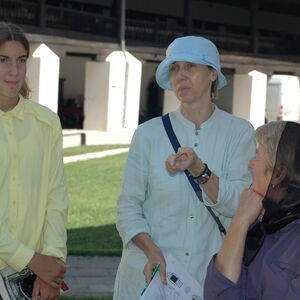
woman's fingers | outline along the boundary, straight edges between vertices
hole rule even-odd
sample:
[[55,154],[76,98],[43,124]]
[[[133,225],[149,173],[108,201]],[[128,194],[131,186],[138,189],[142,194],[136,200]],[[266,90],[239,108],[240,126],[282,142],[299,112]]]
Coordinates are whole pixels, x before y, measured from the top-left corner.
[[249,225],[255,221],[261,215],[263,207],[262,208],[262,203],[263,197],[251,189],[247,189],[242,193],[240,201],[236,214],[238,218],[243,219],[249,223]]
[[179,148],[178,152],[175,154],[168,157],[165,164],[166,168],[169,172],[169,173],[174,174],[178,172],[181,172],[189,168],[191,164],[193,161],[193,153],[186,150],[189,148]]
[[152,273],[156,265],[157,264],[153,262],[149,262],[145,265],[144,270],[145,280],[147,284],[149,284],[152,278]]
[[35,300],[39,299],[40,289],[40,287],[39,280],[35,280],[33,287],[32,295],[32,299]]
[[265,209],[263,208],[260,213],[259,217],[258,218],[259,221],[262,222],[263,217],[265,213]]
[[173,155],[171,156],[169,156],[165,163],[166,167],[166,169],[167,169],[169,173],[174,174],[177,172],[175,168],[174,167],[174,159]]
[[163,284],[167,284],[166,273],[166,265],[165,263],[161,263],[159,269],[159,273],[161,280],[161,281]]

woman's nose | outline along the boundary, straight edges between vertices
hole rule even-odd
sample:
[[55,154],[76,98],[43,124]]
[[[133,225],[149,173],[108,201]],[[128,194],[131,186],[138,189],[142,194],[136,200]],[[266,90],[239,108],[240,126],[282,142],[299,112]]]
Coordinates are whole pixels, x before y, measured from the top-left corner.
[[187,74],[185,73],[187,73],[185,69],[183,68],[179,68],[176,73],[176,78],[179,79],[185,78]]
[[13,75],[17,75],[19,70],[18,71],[18,66],[17,62],[12,62],[14,61],[10,62],[9,67],[9,73]]

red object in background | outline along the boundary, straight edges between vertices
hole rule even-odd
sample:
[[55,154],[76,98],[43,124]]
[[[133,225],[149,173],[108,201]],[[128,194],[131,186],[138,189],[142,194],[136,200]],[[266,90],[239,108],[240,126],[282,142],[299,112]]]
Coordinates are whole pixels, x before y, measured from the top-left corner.
[[63,281],[61,285],[61,288],[64,293],[66,291],[69,290],[69,288],[65,282]]

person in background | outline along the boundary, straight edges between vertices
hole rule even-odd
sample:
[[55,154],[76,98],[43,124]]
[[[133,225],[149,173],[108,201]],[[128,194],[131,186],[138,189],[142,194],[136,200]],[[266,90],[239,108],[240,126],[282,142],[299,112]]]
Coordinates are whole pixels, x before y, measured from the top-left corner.
[[205,281],[204,300],[218,299],[227,300],[253,299],[276,300],[293,300],[300,299],[300,150],[300,123],[279,121],[269,123],[258,128],[256,134],[258,147],[255,157],[249,161],[249,166],[253,172],[253,185],[242,193],[239,206],[230,226],[221,249],[209,264],[207,277]]
[[[219,54],[215,45],[209,39],[193,36],[186,36],[175,40],[168,46],[166,58],[159,65],[156,74],[157,83],[163,88],[174,92],[179,101],[179,108],[169,114],[170,120],[181,147],[175,154],[160,117],[149,120],[138,127],[133,137],[124,173],[122,189],[118,202],[117,228],[123,241],[123,251],[115,282],[114,300],[138,299],[145,284],[150,282],[152,272],[158,262],[160,262],[159,272],[162,282],[166,284],[166,266],[165,259],[168,254],[172,254],[202,286],[204,280],[208,263],[211,257],[221,247],[223,235],[204,204],[213,210],[225,227],[229,224],[238,204],[241,192],[251,183],[251,174],[246,164],[255,152],[254,129],[248,121],[235,117],[219,109],[213,102],[219,89],[226,85],[226,80],[221,71]],[[195,181],[202,189],[203,204],[199,200],[184,173],[185,168],[189,170]]]
[[66,230],[68,199],[64,177],[62,147],[62,136],[59,118],[47,108],[29,100],[29,90],[26,80],[26,62],[29,55],[29,43],[22,29],[16,25],[8,23],[0,23],[0,166],[1,170],[0,175],[0,270],[9,267],[19,272],[27,267],[36,274],[32,295],[33,299],[57,299],[66,269],[65,261],[66,257]]

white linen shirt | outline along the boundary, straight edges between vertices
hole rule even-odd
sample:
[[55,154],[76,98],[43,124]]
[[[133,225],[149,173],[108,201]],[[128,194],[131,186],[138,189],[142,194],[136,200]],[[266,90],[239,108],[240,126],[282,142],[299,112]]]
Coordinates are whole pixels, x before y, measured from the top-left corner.
[[[160,247],[166,257],[171,252],[201,285],[204,280],[207,266],[213,254],[219,251],[223,238],[216,223],[207,210],[197,197],[184,172],[173,175],[169,174],[165,167],[165,161],[174,151],[164,128],[161,116],[144,123],[137,128],[133,138],[124,172],[122,190],[118,200],[117,228],[123,241],[123,252],[115,283],[114,300],[129,300],[138,299],[145,284],[143,269],[147,259],[144,253],[130,240],[140,232],[147,232],[155,243]],[[217,204],[213,203],[203,191],[204,203],[212,207],[223,224],[227,228],[236,210],[241,192],[251,184],[251,174],[248,168],[248,162],[255,154],[254,129],[248,121],[235,117],[219,109],[215,105],[215,110],[209,119],[201,124],[200,130],[195,130],[195,125],[183,117],[179,109],[170,113],[171,122],[175,133],[182,147],[192,147],[197,154],[219,178],[219,190]]]

